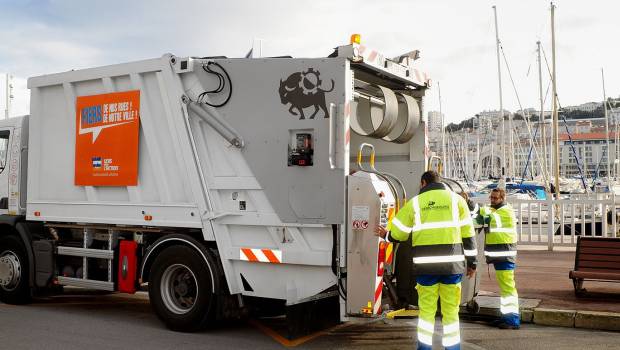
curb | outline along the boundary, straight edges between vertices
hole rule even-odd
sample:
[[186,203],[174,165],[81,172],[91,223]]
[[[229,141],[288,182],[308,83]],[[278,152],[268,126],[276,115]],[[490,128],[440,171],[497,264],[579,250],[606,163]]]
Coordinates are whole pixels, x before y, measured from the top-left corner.
[[[615,331],[620,331],[620,313],[568,310],[555,309],[535,308],[532,310],[522,310],[521,313],[533,312],[532,323],[540,325],[589,329]],[[524,318],[523,322],[528,322]]]
[[[611,331],[620,331],[620,313],[592,311],[584,311],[569,309],[556,309],[541,307],[537,307],[543,300],[537,299],[520,298],[519,301],[521,305],[520,314],[522,323],[531,323],[539,325],[550,326],[589,329]],[[481,305],[479,314],[483,316],[498,317],[502,317],[498,305],[497,297],[493,296],[485,296],[477,299]]]

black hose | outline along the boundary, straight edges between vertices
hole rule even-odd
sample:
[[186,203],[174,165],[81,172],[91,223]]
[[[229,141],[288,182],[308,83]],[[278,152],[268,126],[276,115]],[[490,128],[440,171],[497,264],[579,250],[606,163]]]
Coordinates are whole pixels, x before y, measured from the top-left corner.
[[[217,89],[202,92],[198,97],[197,102],[199,103],[203,103],[209,106],[216,108],[222,107],[228,103],[233,93],[232,82],[228,73],[219,63],[211,61],[204,65],[202,67],[204,71],[210,74],[216,75],[219,81]],[[226,86],[226,82],[228,82],[228,95],[222,103],[218,104],[213,104],[207,101],[203,101],[205,96],[212,93],[219,93],[223,91]],[[223,75],[219,72],[215,71],[211,69],[211,64],[216,66],[225,74]]]

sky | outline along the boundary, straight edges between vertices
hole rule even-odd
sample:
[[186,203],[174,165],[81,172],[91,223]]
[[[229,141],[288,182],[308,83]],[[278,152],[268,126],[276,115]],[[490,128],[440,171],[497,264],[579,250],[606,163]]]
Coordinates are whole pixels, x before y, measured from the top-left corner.
[[[12,73],[14,89],[11,116],[29,114],[29,92],[26,86],[28,77],[64,71],[159,57],[167,52],[180,56],[213,56],[244,57],[255,39],[262,39],[263,56],[326,57],[336,46],[348,44],[351,33],[361,33],[363,44],[391,57],[416,49],[421,50],[421,57],[415,64],[430,75],[433,83],[425,98],[425,111],[439,110],[441,89],[441,106],[448,122],[461,121],[481,111],[499,109],[499,92],[492,5],[497,5],[499,36],[508,65],[502,61],[503,108],[513,111],[519,110],[518,95],[523,108],[539,106],[536,43],[539,39],[551,65],[550,2],[538,0],[474,0],[385,0],[381,1],[353,0],[263,0],[259,1],[239,0],[213,1],[209,0],[124,0],[91,1],[83,0],[0,0],[0,110],[4,114],[4,73]],[[558,97],[563,106],[603,100],[602,67],[604,71],[607,96],[620,97],[620,44],[618,46],[620,1],[557,0],[555,4]],[[543,58],[543,90],[550,84]],[[508,75],[508,68],[514,79],[516,94]],[[550,109],[549,97],[544,109]]]

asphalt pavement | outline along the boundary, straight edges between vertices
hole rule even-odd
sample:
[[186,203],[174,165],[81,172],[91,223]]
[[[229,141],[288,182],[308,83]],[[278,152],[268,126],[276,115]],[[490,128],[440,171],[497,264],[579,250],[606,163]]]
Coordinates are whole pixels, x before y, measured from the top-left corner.
[[[75,293],[37,300],[30,305],[18,306],[0,304],[0,349],[44,349],[48,350],[99,349],[252,349],[286,349],[260,320],[246,321],[223,325],[203,332],[189,334],[172,332],[166,329],[152,312],[146,294],[131,296],[121,294]],[[620,333],[556,327],[549,327],[527,324],[517,331],[495,329],[483,323],[462,322],[463,349],[481,350],[508,349],[619,349]],[[368,320],[362,319],[351,322],[287,345],[300,349],[410,349],[414,347],[415,320]]]

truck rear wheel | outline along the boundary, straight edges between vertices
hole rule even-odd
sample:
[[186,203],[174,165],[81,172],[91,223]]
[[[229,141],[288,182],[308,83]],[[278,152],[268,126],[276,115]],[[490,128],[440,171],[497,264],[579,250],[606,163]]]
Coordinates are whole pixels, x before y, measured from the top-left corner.
[[28,303],[31,299],[29,284],[29,264],[25,248],[21,240],[15,236],[5,236],[0,239],[0,301],[9,304],[23,304]]
[[178,245],[167,248],[158,255],[153,262],[150,275],[149,288],[149,295],[151,304],[158,317],[172,330],[186,332],[196,331],[205,328],[215,317],[216,304],[217,300],[214,291],[214,279],[218,277],[214,273],[213,265],[208,266],[204,259],[198,251],[186,246]]

